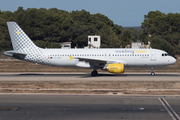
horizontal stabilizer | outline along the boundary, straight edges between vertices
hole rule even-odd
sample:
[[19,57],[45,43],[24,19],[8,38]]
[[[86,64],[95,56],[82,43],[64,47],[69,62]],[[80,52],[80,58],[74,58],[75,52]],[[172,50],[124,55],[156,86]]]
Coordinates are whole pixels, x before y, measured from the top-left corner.
[[4,55],[11,56],[12,58],[13,55],[20,56],[25,56],[27,54],[23,53],[18,53],[17,51],[11,50],[10,51],[6,51],[5,50]]

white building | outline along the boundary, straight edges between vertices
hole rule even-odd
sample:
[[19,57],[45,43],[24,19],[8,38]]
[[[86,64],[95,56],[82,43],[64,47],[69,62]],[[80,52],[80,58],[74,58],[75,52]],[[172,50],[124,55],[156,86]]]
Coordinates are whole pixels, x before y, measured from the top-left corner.
[[98,35],[96,35],[92,36],[94,35],[89,35],[88,38],[88,46],[85,48],[100,48],[101,42],[101,37]]
[[131,48],[135,49],[142,48],[150,48],[151,41],[150,43],[149,40],[147,45],[144,44],[144,42],[132,42],[131,44]]
[[61,49],[71,49],[71,43],[73,42],[64,42],[60,43],[61,45]]

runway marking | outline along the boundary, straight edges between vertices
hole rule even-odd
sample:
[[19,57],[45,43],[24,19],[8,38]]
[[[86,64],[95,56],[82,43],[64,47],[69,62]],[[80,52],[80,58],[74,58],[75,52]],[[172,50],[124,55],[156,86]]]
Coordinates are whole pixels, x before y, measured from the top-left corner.
[[172,108],[167,101],[163,98],[158,98],[159,100],[168,112],[170,116],[171,116],[173,120],[180,120],[180,117],[178,115]]

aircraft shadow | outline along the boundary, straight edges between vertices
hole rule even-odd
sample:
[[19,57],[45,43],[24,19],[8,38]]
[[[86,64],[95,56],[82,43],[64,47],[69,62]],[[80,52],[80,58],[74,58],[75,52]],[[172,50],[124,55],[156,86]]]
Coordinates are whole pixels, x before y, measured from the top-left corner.
[[[90,74],[88,75],[87,73],[86,77],[147,77],[145,76],[154,77],[180,77],[180,74],[157,74],[154,76],[153,76],[150,74],[99,74],[96,76],[91,76]],[[81,76],[84,77],[85,77],[85,75]]]
[[0,77],[3,76],[1,77],[6,76],[12,76],[10,77],[16,76],[20,76],[18,77],[22,76],[26,76],[31,77],[35,76],[39,77],[43,76],[50,77],[78,77],[80,78],[93,77],[91,78],[96,77],[144,77],[148,76],[155,77],[162,77],[160,76],[165,77],[165,76],[168,77],[180,77],[180,74],[176,73],[178,74],[158,74],[157,72],[155,76],[151,76],[150,72],[149,74],[106,74],[100,73],[96,76],[91,76],[90,73],[88,74],[89,73],[85,74],[62,74],[64,73],[58,74],[52,74],[54,73],[50,74],[46,74],[32,73],[25,73],[23,74],[0,74]]

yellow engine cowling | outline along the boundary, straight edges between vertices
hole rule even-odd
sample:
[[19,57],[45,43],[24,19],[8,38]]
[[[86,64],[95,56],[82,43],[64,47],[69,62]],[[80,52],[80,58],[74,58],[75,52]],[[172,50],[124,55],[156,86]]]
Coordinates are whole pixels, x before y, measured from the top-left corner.
[[109,71],[111,73],[124,73],[124,64],[120,63],[113,63],[111,64],[106,64],[104,68],[102,69]]

